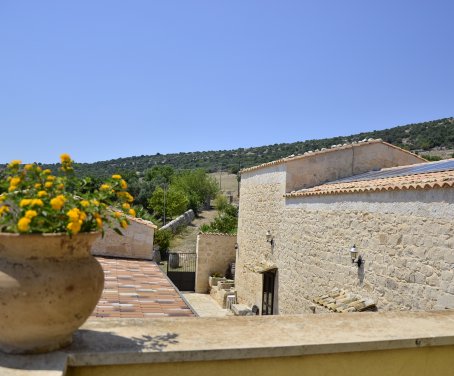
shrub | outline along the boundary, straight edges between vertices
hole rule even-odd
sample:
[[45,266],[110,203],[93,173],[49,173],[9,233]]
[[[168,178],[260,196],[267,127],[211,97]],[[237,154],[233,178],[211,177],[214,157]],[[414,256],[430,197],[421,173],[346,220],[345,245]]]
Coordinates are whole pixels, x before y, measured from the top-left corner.
[[173,238],[173,233],[169,230],[159,230],[155,232],[154,239],[154,243],[159,246],[160,251],[167,251],[169,248],[171,239]]

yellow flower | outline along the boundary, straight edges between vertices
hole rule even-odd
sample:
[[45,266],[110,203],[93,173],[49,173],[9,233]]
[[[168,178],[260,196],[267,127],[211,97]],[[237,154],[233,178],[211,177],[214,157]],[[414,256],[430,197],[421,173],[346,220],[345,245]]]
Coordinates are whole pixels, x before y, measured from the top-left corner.
[[101,218],[96,218],[96,220],[98,228],[102,228],[103,224],[103,222]]
[[121,213],[119,212],[115,212],[114,215],[117,219],[121,217]]
[[37,212],[34,210],[27,210],[25,214],[25,218],[27,218],[31,220],[32,219],[37,216]]
[[21,178],[19,177],[15,177],[11,178],[10,182],[10,186],[15,186],[19,185],[20,181],[21,183]]
[[0,207],[0,216],[4,214],[5,213],[9,212],[9,207],[5,205],[1,206]]
[[29,171],[33,169],[33,165],[31,164],[26,164],[24,167],[25,170]]
[[121,188],[123,189],[127,189],[128,186],[127,185],[126,181],[122,179],[120,183]]
[[118,180],[122,179],[121,175],[115,174],[111,176],[113,177],[111,178]]
[[70,221],[75,222],[79,220],[80,213],[81,213],[79,209],[77,208],[73,208],[66,213],[70,220]]
[[37,183],[34,185],[35,189],[39,189],[43,186],[39,183]]
[[130,204],[128,203],[123,203],[122,206],[123,209],[126,210],[130,209]]
[[46,169],[41,172],[46,175],[50,175],[52,171],[50,169]]
[[37,172],[41,172],[42,170],[42,168],[38,166],[37,165],[36,170]]
[[98,204],[100,204],[98,200],[94,199],[91,201],[93,205],[98,206],[100,205]]
[[8,167],[13,168],[18,166],[23,162],[20,160],[13,160],[9,163]]
[[134,209],[130,209],[129,212],[130,215],[134,217],[136,216],[136,211]]
[[51,188],[53,184],[54,183],[50,181],[46,181],[44,186],[46,187],[44,188]]
[[80,206],[87,207],[90,205],[89,201],[85,200],[83,200],[79,203],[82,205]]
[[72,234],[76,235],[80,231],[82,223],[82,221],[73,221],[69,223],[68,222],[67,228]]
[[41,192],[40,190],[37,194],[39,198],[44,197],[48,195],[47,192],[42,190]]
[[17,188],[17,186],[11,186],[8,188],[8,192],[12,192],[16,190]]
[[66,198],[62,195],[60,195],[56,197],[52,199],[51,199],[50,203],[53,209],[56,210],[61,210],[66,200]]
[[31,200],[31,204],[32,208],[34,206],[40,206],[42,207],[44,205],[42,200],[40,199],[33,199]]
[[0,202],[1,202],[5,201],[6,197],[6,195],[2,194],[0,196]]
[[66,161],[66,163],[71,162],[71,158],[69,154],[65,153],[63,154],[61,154],[60,157],[61,163],[65,163]]
[[120,223],[121,227],[125,229],[128,227],[128,224],[126,220],[122,220]]
[[64,189],[64,184],[60,183],[62,184],[57,185],[57,189],[62,190]]
[[29,206],[32,202],[32,200],[30,199],[22,199],[19,204],[20,208],[21,207]]
[[29,225],[31,221],[31,219],[24,217],[18,221],[17,227],[20,232],[25,232],[29,230]]
[[102,184],[100,188],[102,191],[106,191],[111,189],[111,186],[108,184]]
[[128,202],[130,203],[133,202],[134,198],[128,193],[130,192],[122,191],[120,192],[118,192],[117,195],[118,197],[124,199]]
[[49,181],[53,181],[57,178],[56,177],[52,175],[48,175],[50,176],[47,176],[46,180]]

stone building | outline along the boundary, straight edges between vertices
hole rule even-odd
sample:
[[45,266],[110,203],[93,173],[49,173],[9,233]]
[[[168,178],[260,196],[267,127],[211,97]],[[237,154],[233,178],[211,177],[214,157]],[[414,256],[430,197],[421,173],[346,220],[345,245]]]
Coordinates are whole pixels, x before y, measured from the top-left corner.
[[[370,306],[380,310],[425,310],[454,308],[454,161],[429,163],[417,156],[380,140],[370,140],[354,144],[339,146],[295,157],[291,157],[243,170],[242,176],[235,285],[240,303],[258,306],[262,314],[285,314],[332,310],[349,311]],[[354,244],[362,262],[352,263],[350,250]]]

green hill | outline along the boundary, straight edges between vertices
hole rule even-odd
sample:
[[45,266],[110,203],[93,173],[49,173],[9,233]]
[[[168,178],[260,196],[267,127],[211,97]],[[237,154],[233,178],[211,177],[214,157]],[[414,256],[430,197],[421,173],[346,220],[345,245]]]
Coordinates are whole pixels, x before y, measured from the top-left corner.
[[[278,144],[248,148],[241,148],[233,150],[210,151],[170,154],[143,155],[85,164],[76,164],[76,173],[85,176],[103,177],[118,172],[140,173],[156,165],[170,165],[177,169],[189,169],[202,168],[209,172],[222,170],[236,173],[239,167],[244,168],[274,160],[294,154],[301,154],[307,151],[324,148],[329,148],[333,145],[348,143],[370,138],[380,138],[387,142],[423,155],[446,157],[451,157],[454,147],[454,117],[432,121],[395,127],[389,129],[366,132],[348,136],[342,136],[324,139]],[[444,154],[439,151],[445,150]],[[51,168],[56,166],[46,166]]]

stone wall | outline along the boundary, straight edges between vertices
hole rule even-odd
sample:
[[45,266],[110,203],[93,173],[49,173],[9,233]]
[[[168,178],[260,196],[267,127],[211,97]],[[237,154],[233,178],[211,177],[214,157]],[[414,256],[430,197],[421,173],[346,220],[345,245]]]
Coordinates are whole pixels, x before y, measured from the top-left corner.
[[326,182],[378,169],[425,162],[425,160],[413,154],[404,151],[389,144],[378,142],[366,143],[352,144],[338,150],[328,150],[324,152],[315,153],[303,158],[291,160],[286,163],[286,192],[312,187]]
[[[257,272],[258,266],[265,264],[277,266],[274,312],[285,314],[310,312],[313,298],[325,294],[334,288],[342,289],[376,301],[379,310],[425,310],[454,308],[454,189],[405,190],[371,193],[313,196],[284,198],[290,184],[295,186],[304,182],[289,178],[290,165],[294,175],[312,172],[312,186],[323,182],[323,173],[316,174],[315,166],[308,168],[308,158],[295,161],[270,166],[242,173],[239,218],[237,267],[235,280],[239,303],[261,306],[262,294],[262,275]],[[353,243],[366,262],[360,269],[351,262],[349,251]],[[386,167],[394,157],[395,162],[405,164],[416,162],[411,155],[407,159],[398,155],[382,160]],[[266,242],[266,233],[269,229],[274,238],[274,246]],[[362,153],[366,156],[368,148],[363,148]],[[377,163],[375,155],[369,159]],[[340,158],[346,151],[337,154]]]
[[187,225],[191,223],[195,216],[195,215],[192,209],[191,209],[186,212],[159,229],[160,230],[166,230],[166,229],[170,230],[174,233],[176,232],[179,227]]
[[196,249],[197,257],[195,291],[197,293],[208,293],[208,279],[211,274],[215,272],[224,274],[228,267],[229,263],[235,262],[236,255],[235,244],[237,239],[236,235],[218,234],[199,234],[197,238],[197,247]]
[[[425,310],[454,308],[454,190],[448,188],[416,191],[397,191],[377,193],[313,196],[278,200],[275,187],[257,184],[250,191],[242,192],[242,203],[253,218],[244,217],[242,224],[249,229],[240,232],[239,240],[240,260],[244,256],[236,284],[240,301],[249,305],[261,303],[261,275],[244,266],[247,262],[252,266],[260,260],[268,260],[278,266],[275,312],[284,314],[308,312],[313,298],[325,294],[333,288],[344,289],[375,300],[379,310]],[[353,243],[366,262],[360,270],[350,259],[349,251]],[[268,202],[260,206],[248,201],[248,195],[267,198]],[[272,248],[265,240],[265,233],[270,228],[276,244]],[[269,218],[279,216],[279,225]]]
[[109,228],[106,228],[104,238],[97,239],[92,248],[92,254],[100,256],[108,256],[141,259],[152,259],[154,234],[156,227],[152,222],[147,221],[137,218],[127,218],[130,220],[130,224],[126,230],[122,229],[123,236],[119,235]]
[[281,224],[281,219],[283,215],[286,174],[285,165],[278,165],[265,169],[242,174],[240,197],[238,232],[238,247],[235,280],[235,285],[239,293],[238,297],[239,303],[261,306],[262,275],[252,271],[255,266],[264,261],[270,261],[274,259],[273,249],[270,244],[266,242],[266,234],[268,230],[273,234],[277,234]]

